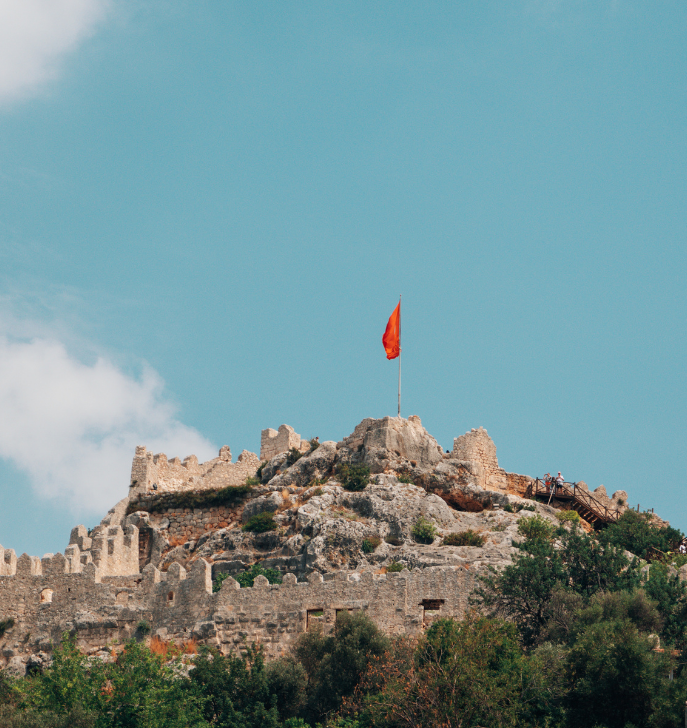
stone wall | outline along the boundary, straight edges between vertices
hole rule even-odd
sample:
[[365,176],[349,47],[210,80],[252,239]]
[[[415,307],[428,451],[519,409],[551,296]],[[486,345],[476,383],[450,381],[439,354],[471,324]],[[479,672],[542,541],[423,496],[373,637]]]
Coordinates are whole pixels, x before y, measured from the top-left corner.
[[200,464],[195,454],[188,457],[182,462],[176,457],[169,461],[164,453],[155,455],[143,446],[138,446],[136,450],[131,472],[130,497],[151,491],[162,492],[177,492],[185,490],[208,490],[243,484],[248,477],[254,477],[260,464],[257,455],[245,450],[240,454],[237,462],[233,463],[230,449],[227,445],[220,449],[218,458]]
[[254,588],[242,588],[228,577],[218,593],[212,594],[210,564],[201,559],[187,572],[175,562],[165,574],[149,564],[140,576],[102,578],[93,562],[84,566],[57,554],[42,561],[21,555],[14,575],[0,577],[0,619],[14,618],[15,623],[0,640],[0,666],[12,661],[15,669],[32,653],[50,650],[64,631],[75,631],[80,647],[93,652],[115,639],[122,641],[131,637],[142,619],[149,623],[153,634],[180,642],[193,637],[227,653],[254,641],[265,646],[268,656],[275,657],[285,653],[298,635],[320,623],[326,631],[333,627],[338,612],[363,610],[388,634],[417,634],[438,616],[462,617],[468,607],[468,596],[474,585],[474,575],[465,568],[439,569],[379,575],[370,572],[338,572],[323,579],[320,573],[312,573],[306,582],[298,582],[294,575],[286,574],[282,585],[269,585],[264,577],[256,578]]
[[210,531],[225,528],[240,521],[238,514],[242,507],[214,506],[212,507],[190,508],[173,508],[162,510],[151,515],[151,523],[163,532],[172,545],[198,539],[202,535]]
[[294,448],[302,452],[307,452],[310,448],[309,442],[302,439],[300,435],[296,433],[292,427],[283,423],[277,431],[270,428],[262,430],[261,435],[260,461],[269,461],[277,455]]

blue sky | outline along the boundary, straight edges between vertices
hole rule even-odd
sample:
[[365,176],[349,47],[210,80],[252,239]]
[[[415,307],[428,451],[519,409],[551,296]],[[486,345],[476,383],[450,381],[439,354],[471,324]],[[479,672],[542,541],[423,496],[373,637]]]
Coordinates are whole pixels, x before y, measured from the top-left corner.
[[213,457],[221,444],[258,451],[260,430],[288,423],[304,436],[339,440],[363,418],[395,414],[397,368],[384,357],[380,336],[401,292],[403,296],[403,415],[416,414],[445,448],[470,427],[487,427],[506,470],[534,475],[561,470],[566,478],[628,491],[631,504],[651,507],[685,531],[685,330],[687,115],[687,6],[682,2],[539,0],[412,3],[246,3],[173,0],[28,0],[0,8],[0,496],[0,544],[36,554],[64,549],[72,524],[94,525],[126,491],[135,444],[180,456]]

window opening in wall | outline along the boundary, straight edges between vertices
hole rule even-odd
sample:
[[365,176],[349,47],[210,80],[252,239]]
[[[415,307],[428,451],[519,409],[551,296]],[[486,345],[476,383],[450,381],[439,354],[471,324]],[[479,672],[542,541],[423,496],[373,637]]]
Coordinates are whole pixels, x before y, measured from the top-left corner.
[[174,592],[170,591],[167,596],[167,601],[169,605],[172,605],[174,602]]
[[53,590],[49,589],[44,589],[40,594],[40,603],[52,603],[53,594]]
[[307,610],[307,622],[306,629],[309,630],[319,625],[324,625],[324,609],[315,609],[313,610]]
[[440,611],[441,605],[445,603],[445,599],[423,599],[420,604],[425,611]]

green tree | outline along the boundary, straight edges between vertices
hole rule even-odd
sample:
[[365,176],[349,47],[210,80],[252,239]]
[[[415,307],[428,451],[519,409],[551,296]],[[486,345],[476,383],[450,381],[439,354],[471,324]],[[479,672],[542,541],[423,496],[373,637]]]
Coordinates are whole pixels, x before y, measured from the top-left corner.
[[254,646],[247,649],[242,656],[229,655],[224,657],[215,650],[204,648],[194,662],[194,668],[190,674],[191,681],[201,691],[205,698],[204,714],[207,721],[214,726],[229,728],[279,728],[283,719],[294,717],[303,703],[306,679],[304,669],[292,660],[276,661],[266,666],[262,648]]
[[370,661],[381,656],[389,646],[389,639],[383,635],[375,624],[362,611],[351,615],[346,612],[338,615],[333,634],[325,636],[319,631],[305,633],[298,641],[294,650],[294,656],[303,666],[308,677],[307,703],[302,714],[311,724],[320,721],[338,709],[344,697],[351,695]]
[[678,542],[683,538],[682,532],[669,526],[665,527],[659,527],[651,523],[652,515],[647,513],[638,513],[632,510],[626,510],[618,520],[600,533],[599,540],[603,543],[608,543],[629,551],[642,558],[646,558],[648,551],[653,547],[665,552],[670,550]]

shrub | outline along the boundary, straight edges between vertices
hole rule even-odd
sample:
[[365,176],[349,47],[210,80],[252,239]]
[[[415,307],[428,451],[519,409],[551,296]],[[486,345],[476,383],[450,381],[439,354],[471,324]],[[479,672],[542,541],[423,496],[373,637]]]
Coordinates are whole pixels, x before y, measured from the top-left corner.
[[136,629],[141,635],[145,636],[151,632],[151,626],[146,620],[142,620],[138,622]]
[[127,508],[127,515],[143,509],[150,513],[163,511],[174,508],[199,508],[217,506],[235,506],[242,502],[251,492],[251,485],[247,484],[239,486],[229,486],[221,489],[209,491],[192,491],[177,493],[167,493],[157,496],[153,502],[148,502],[146,496],[139,496],[131,501]]
[[370,472],[369,467],[362,465],[356,465],[340,464],[337,469],[337,474],[344,489],[355,492],[363,490],[369,483]]
[[506,524],[501,523],[493,527],[491,530],[495,532],[504,532],[507,528]]
[[555,526],[539,515],[523,518],[518,523],[518,532],[529,541],[550,541],[555,531]]
[[520,510],[524,510],[534,512],[536,511],[536,507],[533,503],[528,505],[522,505]]
[[412,534],[414,538],[418,543],[429,544],[433,542],[437,532],[437,530],[433,523],[421,516],[414,525],[412,530]]
[[443,545],[452,546],[465,546],[482,547],[486,541],[486,537],[470,529],[457,533],[452,533],[444,537],[443,541]]
[[362,543],[362,551],[367,554],[372,553],[381,543],[381,539],[377,536],[370,536],[372,537],[365,538]]
[[403,571],[407,567],[399,562],[395,561],[386,567],[387,573],[394,573]]
[[507,503],[503,508],[504,511],[511,513],[516,513],[523,510],[535,512],[537,507],[533,504],[526,505],[521,503],[513,504]]
[[683,534],[677,529],[670,527],[657,527],[651,521],[651,514],[628,510],[614,523],[604,530],[599,536],[599,540],[603,543],[609,543],[629,551],[642,558],[646,558],[647,551],[653,547],[664,552],[674,549],[676,544],[683,538]]
[[310,448],[310,452],[312,452],[317,449],[320,445],[318,438],[314,437],[316,438],[311,438],[309,441]]
[[13,618],[7,618],[7,619],[0,621],[0,637],[2,637],[7,630],[14,626],[15,622]]
[[256,486],[261,484],[261,482],[259,478],[258,477],[254,477],[248,476],[245,481],[245,485],[250,486]]
[[248,532],[261,533],[276,529],[278,525],[275,521],[272,512],[267,511],[261,513],[255,514],[243,525],[242,530]]
[[564,510],[556,513],[557,519],[562,522],[568,522],[579,523],[581,519],[579,513],[573,510]]
[[287,467],[291,466],[300,459],[304,455],[296,448],[294,447],[289,450],[287,454],[286,461]]
[[268,465],[269,461],[262,461],[256,472],[256,476],[261,482],[262,478],[263,469]]
[[411,476],[407,474],[403,474],[399,476],[398,477],[398,481],[401,483],[409,484],[413,484],[413,480]]
[[260,575],[265,576],[268,580],[270,584],[282,584],[282,575],[277,569],[271,568],[266,568],[261,565],[256,563],[251,566],[250,568],[234,577],[237,582],[243,587],[252,587],[256,577]]

